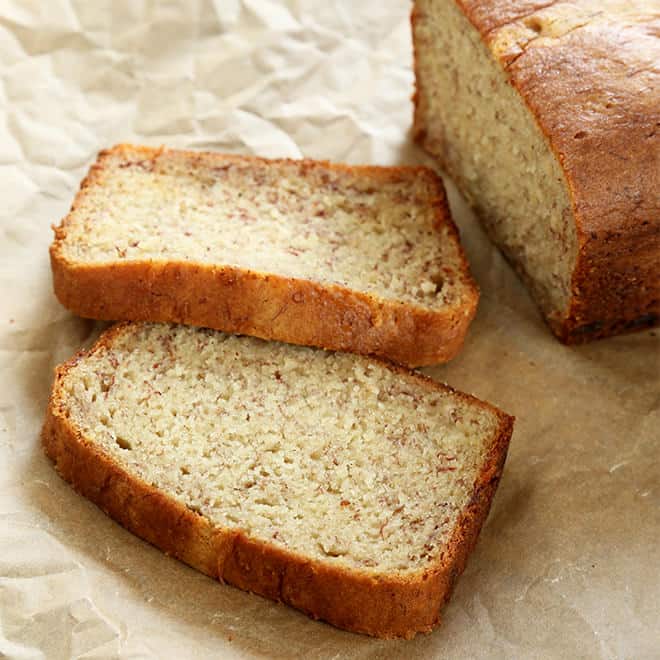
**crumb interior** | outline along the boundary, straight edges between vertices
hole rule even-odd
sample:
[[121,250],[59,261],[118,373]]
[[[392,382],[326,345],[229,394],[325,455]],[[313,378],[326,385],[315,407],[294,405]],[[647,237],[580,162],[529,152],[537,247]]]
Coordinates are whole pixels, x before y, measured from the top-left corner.
[[[514,263],[530,286],[537,302],[547,316],[564,319],[570,303],[573,268],[577,258],[577,236],[568,187],[563,171],[525,102],[511,84],[502,66],[491,53],[456,2],[437,2],[433,0],[418,0],[416,5],[419,16],[415,26],[420,115],[425,132],[424,146],[441,160],[456,179],[494,241]],[[541,20],[531,13],[529,19]]]
[[459,248],[445,225],[435,227],[438,190],[434,181],[413,169],[390,170],[380,177],[365,169],[343,170],[297,161],[242,160],[204,154],[193,156],[184,152],[167,151],[146,160],[144,153],[119,149],[106,158],[100,180],[87,187],[68,221],[62,255],[71,261],[102,263],[146,261],[179,261],[226,266],[343,286],[384,298],[432,307],[450,303],[462,293],[453,283],[463,278]]
[[370,571],[418,572],[435,560],[449,540],[460,514],[469,501],[498,422],[495,414],[447,390],[433,387],[416,377],[395,372],[383,364],[364,358],[180,326],[141,324],[124,327],[108,347],[100,348],[71,367],[64,379],[66,413],[86,437],[90,437],[128,472],[161,490],[221,527],[242,530],[252,537],[313,558]]

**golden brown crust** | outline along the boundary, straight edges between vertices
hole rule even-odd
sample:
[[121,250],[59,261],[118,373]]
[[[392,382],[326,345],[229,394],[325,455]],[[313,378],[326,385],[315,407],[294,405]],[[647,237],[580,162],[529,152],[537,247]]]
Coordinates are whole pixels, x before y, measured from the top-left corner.
[[[396,180],[404,174],[426,178],[435,194],[428,202],[435,210],[437,224],[456,242],[461,261],[458,278],[465,293],[459,303],[436,310],[384,299],[336,285],[326,285],[311,281],[255,272],[230,266],[215,266],[192,262],[117,262],[105,265],[74,264],[63,256],[62,246],[70,219],[87,187],[100,181],[106,158],[117,153],[143,154],[145,161],[159,156],[168,151],[120,144],[112,149],[101,153],[80,188],[69,214],[55,230],[55,238],[50,250],[55,295],[63,305],[80,316],[102,320],[165,321],[206,327],[286,342],[383,357],[411,367],[429,365],[447,361],[457,354],[462,347],[467,329],[475,314],[479,295],[460,246],[458,232],[452,220],[441,180],[428,168],[389,168],[366,166],[357,167],[313,161],[302,161],[307,169],[330,169],[360,173],[384,180]],[[216,158],[278,163],[254,157],[177,151],[178,155],[190,158],[193,165],[196,160]]]
[[[562,29],[562,19],[550,24],[548,35],[538,12],[559,4],[546,0],[455,0],[507,74],[512,85],[519,92],[564,171],[572,204],[578,239],[578,254],[572,277],[572,299],[565,317],[547,320],[557,337],[567,343],[576,343],[657,325],[660,321],[660,212],[659,200],[660,176],[658,136],[660,74],[656,66],[660,58],[660,43],[652,33],[659,17],[641,4],[614,1],[562,4],[561,9],[568,22]],[[419,86],[415,95],[415,139],[424,144],[424,123],[419,111]],[[420,16],[413,10],[413,26]]]
[[[238,587],[290,605],[317,619],[321,619],[341,628],[383,638],[412,638],[417,632],[429,632],[440,620],[440,610],[451,594],[455,581],[462,571],[488,512],[503,469],[514,420],[500,411],[467,395],[456,393],[462,398],[496,413],[499,425],[483,468],[476,481],[471,501],[461,515],[446,551],[433,566],[421,573],[404,576],[381,575],[338,567],[302,556],[249,537],[240,531],[213,527],[210,521],[144,482],[130,475],[110,457],[83,436],[68,417],[61,382],[68,370],[87,353],[83,353],[57,368],[42,436],[45,451],[62,477],[124,527],[173,556],[210,576]],[[117,324],[103,335],[89,353],[106,350],[116,334],[130,329],[130,324]],[[450,389],[434,381],[396,366],[387,365],[405,378],[423,381],[428,388]]]

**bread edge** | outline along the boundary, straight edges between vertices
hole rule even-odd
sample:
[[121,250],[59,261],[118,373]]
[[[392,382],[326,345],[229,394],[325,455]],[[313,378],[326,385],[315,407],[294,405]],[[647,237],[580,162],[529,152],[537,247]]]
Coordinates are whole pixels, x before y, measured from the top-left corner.
[[[69,213],[55,229],[55,239],[49,248],[55,295],[66,308],[82,317],[113,321],[122,320],[182,323],[298,344],[382,357],[410,367],[427,366],[451,360],[462,348],[470,324],[476,313],[479,291],[471,275],[457,229],[452,219],[441,179],[428,167],[407,167],[352,166],[304,159],[305,167],[364,173],[372,177],[387,179],[404,171],[427,179],[436,194],[430,201],[435,211],[435,227],[455,243],[460,261],[460,271],[455,275],[465,294],[459,303],[436,310],[382,298],[336,285],[326,285],[313,281],[257,272],[230,266],[217,266],[191,262],[116,262],[100,265],[71,262],[61,254],[68,224],[87,188],[102,181],[105,160],[116,153],[133,150],[151,160],[168,150],[122,144],[101,152],[80,187]],[[173,150],[177,154],[191,159],[216,157],[244,162],[256,161],[272,164],[297,161]]]
[[214,527],[210,521],[143,481],[131,476],[104,452],[87,440],[66,416],[64,400],[59,384],[70,368],[87,356],[109,348],[118,333],[131,330],[131,323],[120,323],[107,330],[89,351],[82,351],[57,368],[42,434],[44,449],[62,478],[125,528],[164,551],[209,576],[243,589],[289,605],[316,619],[321,619],[339,628],[382,638],[411,638],[420,632],[428,633],[439,623],[442,606],[448,601],[486,518],[503,469],[515,419],[493,406],[441,384],[427,377],[379,360],[390,369],[431,389],[449,390],[461,398],[490,411],[498,417],[499,425],[468,504],[460,516],[446,550],[435,563],[423,572],[404,576],[390,575],[378,576],[368,572],[333,566],[250,538],[240,531]]
[[[630,292],[635,286],[635,278],[628,282],[623,271],[631,267],[621,255],[608,253],[607,239],[598,235],[592,236],[583,230],[575,198],[575,192],[572,178],[547,131],[540,123],[525,94],[521,92],[515,81],[511,81],[544,139],[548,148],[555,157],[565,177],[578,239],[578,252],[571,279],[571,296],[569,306],[565,314],[559,317],[553,317],[540,310],[545,322],[558,340],[567,345],[580,344],[617,335],[640,331],[660,325],[660,304],[658,288],[648,287],[646,295],[629,295],[625,298],[626,304],[611,305],[611,294],[606,301],[602,299],[602,291],[610,291],[618,285],[621,292]],[[415,24],[418,19],[418,6],[414,1],[410,16],[413,38],[413,64],[415,87],[412,97],[413,109],[413,139],[432,156],[461,189],[463,183],[457,174],[439,154],[428,151],[425,144],[426,131],[419,110],[420,91],[417,65],[418,61]],[[531,292],[531,280],[504,247],[493,242],[497,247]],[[456,2],[466,19],[478,33],[486,49],[491,52],[485,36],[472,19],[469,11],[462,2]],[[624,238],[632,244],[641,237],[630,235]],[[652,265],[647,271],[652,274]]]

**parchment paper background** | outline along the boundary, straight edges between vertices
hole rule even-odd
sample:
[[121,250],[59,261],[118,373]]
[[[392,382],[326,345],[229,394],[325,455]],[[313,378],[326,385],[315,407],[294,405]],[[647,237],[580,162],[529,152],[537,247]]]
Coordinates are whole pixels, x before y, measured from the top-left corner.
[[79,182],[98,150],[120,141],[290,157],[309,156],[359,163],[423,162],[424,156],[410,143],[412,73],[407,1],[293,0],[40,0],[0,1],[0,656],[11,658],[212,658],[216,657],[387,658],[660,658],[660,345],[657,331],[572,348],[561,346],[549,334],[522,286],[486,239],[459,197],[450,189],[453,210],[483,293],[480,309],[463,353],[449,365],[429,370],[434,376],[500,405],[518,417],[505,474],[477,549],[437,632],[410,642],[385,642],[338,631],[287,608],[221,585],[172,560],[119,527],[62,482],[42,454],[38,438],[54,366],[92,338],[99,328],[66,312],[52,296],[47,249],[52,237],[50,226],[66,213]]

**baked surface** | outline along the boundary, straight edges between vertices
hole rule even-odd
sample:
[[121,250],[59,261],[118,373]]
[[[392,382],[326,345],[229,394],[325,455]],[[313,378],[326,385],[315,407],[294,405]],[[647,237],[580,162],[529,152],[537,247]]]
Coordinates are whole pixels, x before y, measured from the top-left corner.
[[51,253],[55,292],[62,303],[77,314],[93,318],[180,322],[296,343],[382,356],[412,366],[446,361],[458,351],[476,308],[478,292],[471,278],[448,209],[441,181],[426,168],[350,167],[310,161],[281,161],[120,145],[99,155],[63,223],[57,229]]
[[493,407],[406,370],[370,359],[181,326],[121,323],[105,333],[92,349],[58,368],[43,433],[45,449],[64,478],[128,529],[210,576],[291,605],[342,628],[383,637],[409,637],[433,627],[485,519],[504,463],[514,420]]
[[[660,316],[660,174],[658,128],[660,120],[660,39],[660,14],[649,2],[631,1],[537,2],[533,0],[458,0],[451,2],[416,0],[412,18],[416,60],[415,132],[417,140],[438,159],[455,179],[477,211],[488,232],[524,278],[555,334],[565,342],[577,342],[656,325]],[[473,64],[478,60],[491,72],[492,86],[481,99]],[[455,118],[474,98],[483,115],[476,121],[464,112],[468,127],[463,131]],[[444,47],[453,68],[440,70],[432,61]],[[519,202],[507,196],[507,181],[519,182]],[[455,29],[446,36],[441,26],[451,21]],[[516,156],[507,163],[506,146]],[[498,99],[509,99],[500,109]]]

